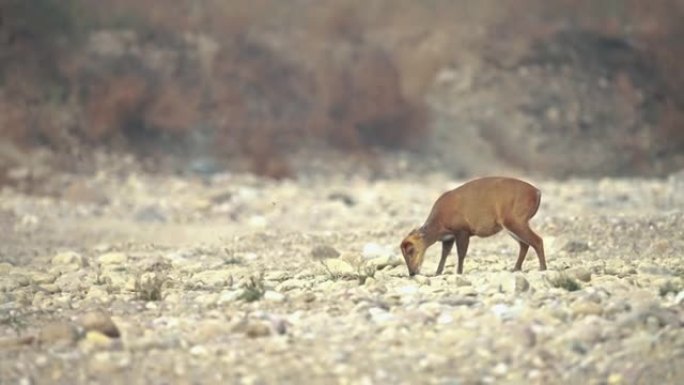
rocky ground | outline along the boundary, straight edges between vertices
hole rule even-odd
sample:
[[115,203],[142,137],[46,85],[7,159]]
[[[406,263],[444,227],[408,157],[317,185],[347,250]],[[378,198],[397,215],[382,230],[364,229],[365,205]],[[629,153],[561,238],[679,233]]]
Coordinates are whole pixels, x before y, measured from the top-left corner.
[[[531,180],[543,190],[543,204],[531,225],[544,237],[549,271],[539,273],[536,255],[531,251],[521,273],[510,273],[517,255],[517,245],[507,234],[472,240],[463,275],[455,275],[453,255],[443,276],[433,276],[440,247],[430,249],[421,276],[409,278],[397,247],[403,235],[424,220],[436,196],[462,182],[438,173],[414,178],[379,180],[330,176],[275,182],[246,175],[224,174],[204,178],[153,175],[125,166],[105,168],[94,176],[54,174],[44,181],[41,194],[26,194],[20,189],[5,186],[0,194],[0,384],[189,384],[212,383],[259,384],[554,384],[558,383],[623,384],[684,383],[684,236],[684,174],[676,174],[664,179]],[[28,178],[17,170],[13,178]]]

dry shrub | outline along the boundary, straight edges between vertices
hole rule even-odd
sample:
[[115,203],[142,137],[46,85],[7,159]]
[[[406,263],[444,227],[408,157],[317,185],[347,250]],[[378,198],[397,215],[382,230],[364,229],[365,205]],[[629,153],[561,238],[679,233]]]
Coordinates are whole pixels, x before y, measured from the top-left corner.
[[127,74],[119,76],[112,76],[99,83],[92,86],[85,101],[85,108],[86,124],[82,127],[82,131],[86,138],[92,141],[100,141],[120,135],[123,127],[140,116],[140,110],[147,97],[148,86],[144,78],[134,75]]
[[144,123],[146,127],[153,127],[173,134],[177,134],[185,132],[196,126],[200,120],[201,116],[200,112],[201,96],[199,90],[194,87],[185,87],[174,82],[169,81],[162,85],[160,89],[156,90],[152,100],[146,107],[144,113]]
[[0,93],[0,126],[2,137],[13,141],[22,142],[28,139],[28,133],[27,131],[29,114],[24,102],[16,99],[7,97],[4,93]]

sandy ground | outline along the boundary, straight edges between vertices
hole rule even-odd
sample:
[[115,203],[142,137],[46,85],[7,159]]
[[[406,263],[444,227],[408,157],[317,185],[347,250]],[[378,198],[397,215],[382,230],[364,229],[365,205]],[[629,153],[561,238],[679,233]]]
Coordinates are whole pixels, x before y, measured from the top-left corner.
[[456,275],[452,253],[444,275],[434,277],[440,247],[430,248],[422,275],[409,279],[397,246],[406,233],[424,220],[436,196],[462,182],[438,173],[414,178],[373,181],[334,176],[275,182],[244,175],[225,174],[206,178],[151,175],[115,167],[93,176],[52,175],[46,196],[27,195],[8,187],[0,193],[0,384],[193,384],[214,383],[247,384],[554,384],[559,383],[620,384],[684,384],[684,263],[684,176],[680,173],[664,179],[530,180],[543,190],[542,205],[531,225],[544,237],[549,271],[539,272],[535,253],[531,250],[521,273],[510,272],[517,255],[517,243],[503,233],[490,238],[472,240],[463,275]]

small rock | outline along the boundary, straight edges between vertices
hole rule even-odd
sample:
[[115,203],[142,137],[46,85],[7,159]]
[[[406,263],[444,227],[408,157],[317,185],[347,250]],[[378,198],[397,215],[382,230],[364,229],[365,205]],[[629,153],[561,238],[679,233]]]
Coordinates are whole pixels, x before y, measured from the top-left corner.
[[387,246],[382,246],[376,243],[371,242],[365,244],[362,251],[362,257],[367,260],[378,258],[392,258],[395,253],[394,253],[393,249]]
[[275,291],[269,290],[267,290],[264,294],[263,299],[267,301],[276,302],[284,302],[286,298],[284,294]]
[[518,293],[526,292],[530,289],[530,285],[526,278],[522,275],[516,275],[515,280],[515,292]]
[[38,335],[38,343],[46,345],[61,344],[70,345],[76,342],[79,338],[79,334],[76,326],[70,323],[62,321],[56,321],[43,326]]
[[356,271],[348,262],[338,259],[328,259],[321,261],[325,267],[328,274],[334,277],[352,277],[356,275]]
[[0,338],[0,349],[14,348],[26,345],[32,345],[35,341],[35,336],[23,336],[21,337]]
[[369,316],[372,321],[376,323],[385,323],[391,321],[395,319],[394,315],[383,308],[379,307],[372,307],[368,309]]
[[92,301],[96,301],[104,304],[109,303],[112,299],[106,289],[100,286],[93,286],[88,289],[87,294],[85,298]]
[[447,282],[452,285],[455,285],[456,287],[471,286],[472,284],[469,280],[465,278],[461,275],[452,275],[454,276],[450,276],[447,278]]
[[249,321],[245,329],[245,333],[248,337],[253,338],[265,337],[270,336],[272,332],[271,328],[269,324],[263,321],[259,321],[253,320],[254,321]]
[[127,369],[131,364],[131,360],[130,353],[124,351],[124,352],[101,351],[91,356],[88,366],[93,373],[102,375],[108,373],[118,372]]
[[214,288],[230,287],[233,283],[233,271],[228,269],[224,269],[220,270],[207,270],[195,273],[189,281],[193,287]]
[[128,255],[124,253],[120,252],[109,252],[99,256],[97,259],[100,265],[120,265],[126,263],[128,260]]
[[314,293],[310,292],[305,292],[298,297],[298,301],[299,300],[306,303],[310,303],[316,300],[316,296]]
[[499,318],[503,320],[507,320],[515,318],[518,312],[516,309],[506,304],[500,303],[492,306],[491,311]]
[[420,285],[430,285],[431,282],[429,277],[421,275],[416,275],[411,278]]
[[137,210],[133,216],[136,221],[140,222],[153,223],[153,222],[162,223],[167,221],[167,217],[161,208],[156,205],[150,205],[141,208]]
[[96,331],[110,338],[119,338],[120,334],[119,330],[109,315],[103,312],[96,311],[94,312],[87,313],[80,318],[80,325],[87,331]]
[[56,277],[55,275],[42,272],[32,272],[30,273],[29,274],[29,278],[33,284],[39,285],[42,284],[51,284],[55,282]]
[[403,295],[412,295],[416,294],[419,290],[419,287],[416,285],[407,285],[399,287],[396,290],[398,294]]
[[574,267],[567,270],[567,274],[571,277],[583,282],[589,282],[591,279],[591,271],[585,267],[581,266],[577,266],[579,267]]
[[344,192],[334,192],[328,195],[328,199],[334,201],[339,201],[346,205],[347,206],[352,206],[356,204],[356,202],[354,198],[350,195]]
[[599,304],[595,302],[591,301],[583,300],[578,300],[573,303],[570,308],[574,315],[578,317],[590,315],[601,315],[603,312],[603,307]]
[[83,343],[85,346],[86,350],[89,350],[101,348],[108,348],[114,345],[115,341],[108,336],[100,332],[95,330],[91,330],[86,333]]
[[586,242],[571,240],[572,241],[568,241],[563,247],[562,250],[567,252],[570,253],[579,253],[587,251],[590,249],[588,244]]
[[135,281],[136,283],[135,277],[129,275],[122,272],[109,270],[103,270],[99,279],[106,284],[108,290],[115,291],[133,291],[136,289]]
[[399,266],[403,264],[403,260],[395,255],[389,255],[387,256],[370,259],[365,263],[369,266],[373,266],[376,270],[381,270],[387,267]]
[[291,291],[289,290],[308,288],[312,286],[312,282],[310,280],[294,279],[289,279],[279,284],[276,288],[278,291],[282,292]]
[[268,281],[273,281],[282,282],[287,280],[291,278],[291,274],[286,271],[269,271],[271,272],[267,272],[264,276],[264,279]]
[[51,261],[52,265],[76,265],[80,267],[87,266],[88,264],[86,259],[80,254],[76,252],[72,251],[67,251],[56,254]]
[[209,354],[209,350],[205,346],[201,345],[194,345],[189,351],[190,354],[194,356],[206,356]]
[[222,305],[227,303],[231,303],[237,301],[241,296],[243,292],[242,290],[231,290],[227,291],[222,291],[220,294],[216,303],[219,305]]
[[202,294],[198,295],[194,298],[193,303],[195,303],[203,307],[210,307],[218,303],[218,301],[220,297],[218,293],[209,293],[205,294]]
[[684,290],[682,290],[675,296],[674,301],[674,303],[678,305],[683,305],[684,303]]
[[326,245],[318,245],[313,247],[311,251],[311,255],[313,259],[318,259],[320,260],[325,259],[336,258],[340,256],[340,253],[334,248],[330,246]]
[[0,262],[0,275],[5,275],[9,273],[14,267],[13,265],[7,262]]
[[43,284],[39,286],[40,290],[44,291],[44,292],[52,294],[59,293],[61,290],[59,286],[54,284]]

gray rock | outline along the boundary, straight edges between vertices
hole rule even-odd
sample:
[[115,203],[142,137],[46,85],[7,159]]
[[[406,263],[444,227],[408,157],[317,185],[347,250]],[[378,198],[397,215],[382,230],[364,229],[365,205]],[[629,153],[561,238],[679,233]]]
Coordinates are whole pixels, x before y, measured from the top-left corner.
[[562,250],[567,252],[570,253],[579,253],[587,251],[590,249],[588,244],[586,242],[580,241],[570,240],[572,241],[568,241],[563,247]]
[[526,278],[522,275],[516,275],[515,280],[515,292],[518,293],[526,292],[530,289],[530,285]]
[[336,249],[331,246],[327,245],[318,245],[313,247],[311,251],[311,255],[313,259],[317,259],[320,260],[325,259],[336,258],[340,256],[340,253]]

